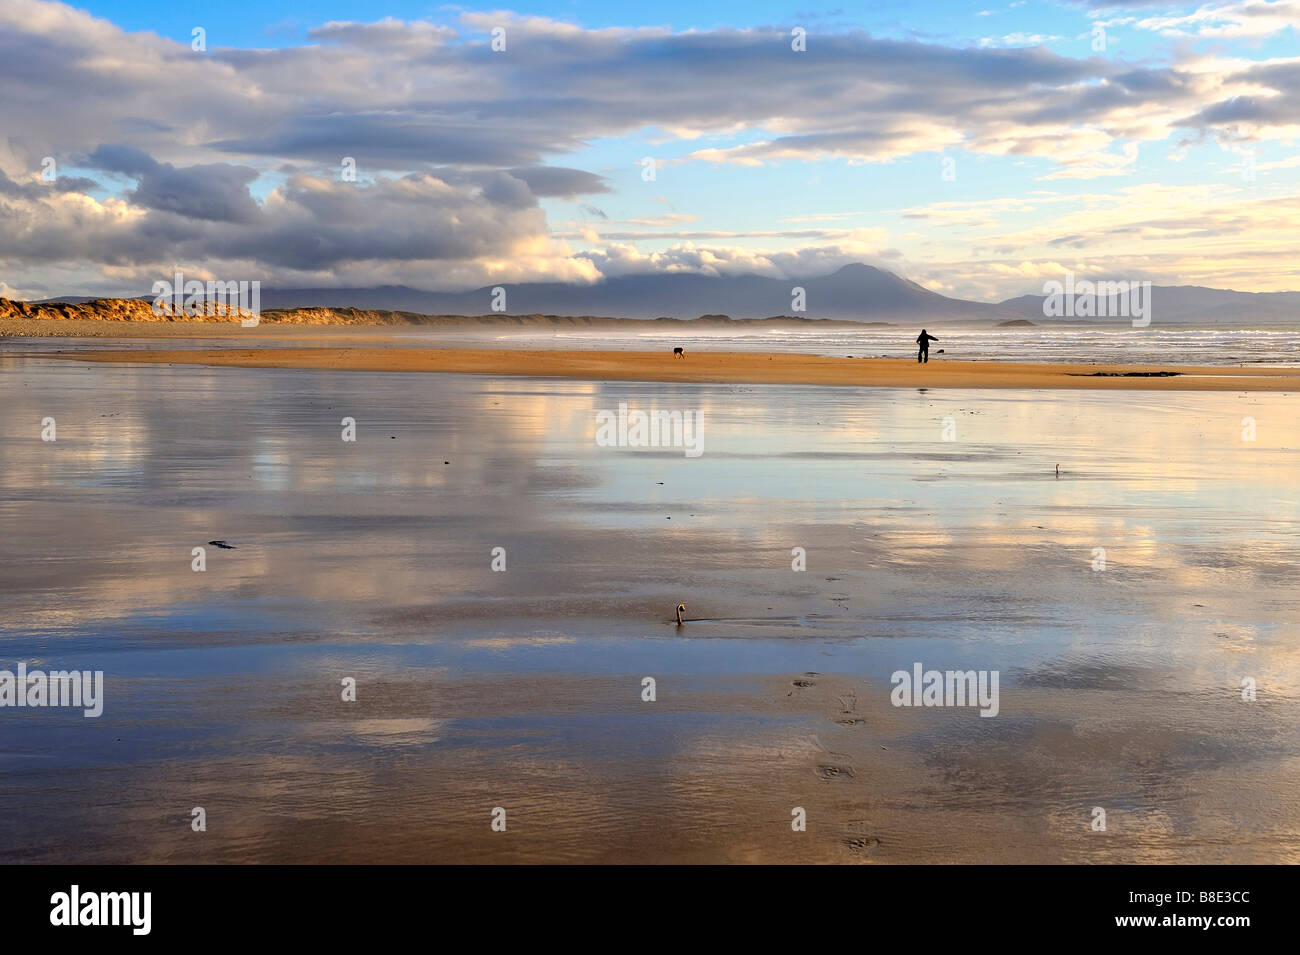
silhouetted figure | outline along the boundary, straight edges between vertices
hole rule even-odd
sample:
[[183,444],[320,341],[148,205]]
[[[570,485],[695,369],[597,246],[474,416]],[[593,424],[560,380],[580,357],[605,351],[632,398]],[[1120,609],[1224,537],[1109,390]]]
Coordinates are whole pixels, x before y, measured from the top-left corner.
[[939,341],[936,337],[929,335],[925,329],[922,330],[916,341],[919,345],[918,358],[918,363],[928,363],[928,355],[929,343],[932,341]]

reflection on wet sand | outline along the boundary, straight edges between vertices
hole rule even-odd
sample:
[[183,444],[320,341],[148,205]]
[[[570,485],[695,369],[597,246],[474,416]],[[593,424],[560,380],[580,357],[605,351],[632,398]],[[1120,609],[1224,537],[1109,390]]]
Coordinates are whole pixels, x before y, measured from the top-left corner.
[[[1260,394],[937,392],[746,385],[685,385],[114,365],[0,359],[0,634],[6,660],[105,670],[107,705],[99,721],[50,710],[0,710],[1,859],[53,861],[1300,861],[1297,597],[1294,587],[1300,496],[1295,396]],[[891,707],[888,675],[915,662],[1002,672],[1001,713]],[[702,411],[706,453],[597,447],[594,412],[619,405]],[[206,571],[191,570],[191,550],[217,538],[237,549],[206,548]],[[489,830],[492,807],[507,808],[507,833]],[[202,805],[210,831],[191,832],[190,809]],[[808,832],[790,831],[794,806],[808,810]],[[39,440],[44,417],[57,418],[58,442]],[[1090,830],[1092,807],[1107,808],[1107,832]],[[340,701],[342,678],[357,679],[357,702]],[[807,572],[791,571],[791,548],[806,548]],[[341,418],[357,420],[358,441],[341,441]],[[656,677],[657,701],[641,702],[643,676]],[[1240,700],[1242,677],[1258,682],[1257,702]],[[507,551],[507,572],[490,570],[492,547]],[[672,611],[681,601],[693,619],[678,632]],[[1255,441],[1242,441],[1243,418],[1257,422]]]

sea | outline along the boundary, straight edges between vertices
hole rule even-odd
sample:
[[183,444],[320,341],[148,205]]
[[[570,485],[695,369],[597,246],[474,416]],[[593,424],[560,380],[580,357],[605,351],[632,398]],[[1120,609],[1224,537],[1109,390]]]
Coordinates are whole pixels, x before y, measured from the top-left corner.
[[[1187,326],[1134,328],[1130,326],[1085,326],[988,328],[965,325],[944,326],[936,323],[925,326],[938,339],[931,347],[930,360],[994,361],[1096,364],[1171,364],[1221,366],[1257,365],[1291,367],[1300,362],[1300,323],[1257,327]],[[668,350],[679,345],[688,350],[711,350],[806,353],[836,357],[875,358],[914,357],[920,325],[806,330],[787,327],[747,331],[595,330],[540,332],[526,330],[486,335],[486,344],[512,348],[525,347],[582,350]],[[404,344],[447,338],[443,330],[400,332]]]

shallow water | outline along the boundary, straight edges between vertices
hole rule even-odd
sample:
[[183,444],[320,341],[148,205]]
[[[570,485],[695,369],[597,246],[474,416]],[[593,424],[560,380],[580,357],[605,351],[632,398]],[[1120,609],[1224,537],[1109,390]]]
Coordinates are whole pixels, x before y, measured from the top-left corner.
[[[1130,325],[984,328],[968,324],[930,325],[928,331],[939,338],[931,348],[929,359],[1097,364],[1159,364],[1295,367],[1300,349],[1300,325],[1282,325],[1252,328],[1161,326],[1134,328]],[[835,357],[878,358],[915,358],[919,326],[865,327],[860,329],[810,330],[772,329],[749,332],[689,333],[660,331],[538,332],[523,331],[481,336],[485,343],[506,347],[559,348],[577,350],[665,350],[681,345],[689,352],[713,350],[810,353]],[[444,338],[446,334],[431,330],[394,333],[408,344]]]
[[[613,329],[558,331],[523,328],[501,331],[352,326],[282,326],[266,323],[253,332],[217,338],[113,338],[111,347],[125,349],[210,349],[285,344],[295,347],[336,347],[364,339],[365,347],[424,347],[519,348],[580,351],[599,350],[665,351],[681,345],[689,355],[701,351],[806,353],[836,357],[915,359],[918,328],[900,326],[821,329],[769,328],[740,333],[733,330],[715,332]],[[1282,324],[1259,327],[1132,326],[1123,324],[988,328],[969,323],[944,326],[931,324],[929,331],[940,339],[931,350],[930,360],[997,361],[1095,364],[1192,365],[1218,367],[1295,367],[1300,349],[1300,325]],[[105,339],[35,338],[5,338],[4,347],[11,355],[105,348]]]
[[[1300,397],[1262,394],[949,391],[577,382],[489,377],[85,364],[0,357],[0,665],[104,670],[107,700],[99,720],[58,709],[0,709],[0,858],[9,861],[539,861],[1300,861],[1297,564],[1300,559]],[[1001,712],[890,706],[890,674],[913,666],[999,671]],[[703,413],[703,453],[597,446],[594,413],[620,405]],[[790,832],[793,806],[809,810],[808,833]],[[1091,831],[1092,807],[1107,808],[1108,831]],[[194,806],[207,809],[208,832],[190,831]],[[510,818],[506,834],[488,827],[495,806]],[[356,419],[357,441],[341,441],[342,417]],[[357,702],[339,699],[345,677],[357,679]],[[1258,700],[1241,701],[1242,677],[1257,681]],[[643,677],[657,680],[657,701],[641,701]],[[206,571],[192,571],[192,547],[206,547]],[[806,549],[807,571],[791,570],[793,547]],[[41,441],[43,418],[56,419],[57,441]],[[506,572],[491,571],[494,547],[506,549]],[[688,605],[686,626],[671,622],[676,603]]]

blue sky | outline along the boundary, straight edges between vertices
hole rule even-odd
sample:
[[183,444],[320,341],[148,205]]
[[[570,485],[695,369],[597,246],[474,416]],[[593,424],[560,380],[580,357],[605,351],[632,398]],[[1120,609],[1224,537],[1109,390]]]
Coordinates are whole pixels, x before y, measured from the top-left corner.
[[[811,276],[855,260],[881,265],[946,294],[992,300],[1035,291],[1061,273],[1262,290],[1300,288],[1296,270],[1300,117],[1300,0],[1189,5],[1019,2],[794,6],[776,3],[519,3],[504,9],[384,2],[361,13],[356,4],[93,2],[77,6],[10,0],[0,15],[0,79],[13,94],[0,104],[0,213],[10,226],[0,245],[0,295],[133,292],[175,268],[278,285],[402,284],[440,289],[534,280],[596,281],[602,276],[659,269]],[[492,27],[505,29],[505,51],[488,47]],[[806,29],[806,50],[791,50],[792,28]],[[205,30],[205,48],[192,50],[193,28]],[[655,159],[654,180],[644,178],[643,157]]]
[[[356,3],[328,0],[306,4],[253,2],[246,0],[200,3],[159,0],[128,2],[110,1],[79,4],[81,8],[132,31],[151,31],[186,42],[194,25],[206,26],[216,44],[247,48],[279,47],[307,42],[306,30],[330,20],[400,19],[452,23],[463,10],[508,10],[521,15],[558,19],[587,27],[664,26],[677,31],[801,25],[809,29],[842,31],[862,28],[880,36],[929,39],[952,44],[967,44],[1016,35],[1045,37],[1045,45],[1059,52],[1082,54],[1089,50],[1091,25],[1099,18],[1106,20],[1190,11],[1215,4],[1143,3],[1127,4],[1016,2],[989,3],[942,0],[921,4],[899,0],[851,4],[806,4],[752,0],[701,3],[696,0],[658,0],[651,4],[571,0],[558,3],[518,3],[477,7],[446,4],[383,2],[362,16]],[[1157,56],[1169,45],[1150,30],[1117,31],[1116,42],[1132,57]],[[1295,50],[1295,33],[1260,38],[1257,49],[1280,56]]]
[[[205,25],[227,45],[253,48],[303,42],[307,28],[331,20],[378,19],[384,17],[450,23],[460,11],[506,9],[521,15],[558,19],[592,28],[628,26],[666,26],[678,31],[793,24],[840,30],[858,28],[895,36],[924,36],[962,40],[994,33],[999,17],[1011,14],[1007,2],[1000,7],[966,3],[940,2],[921,5],[903,2],[838,5],[802,5],[764,0],[707,3],[664,0],[649,4],[594,2],[528,3],[478,7],[443,4],[386,2],[373,10],[374,16],[358,16],[358,4],[333,0],[303,4],[274,4],[251,2],[172,3],[155,0],[148,2],[95,2],[82,7],[131,30],[149,30],[179,39],[187,36],[194,25]],[[1073,11],[1059,6],[1026,4],[1015,16],[1017,30],[1048,33]]]

